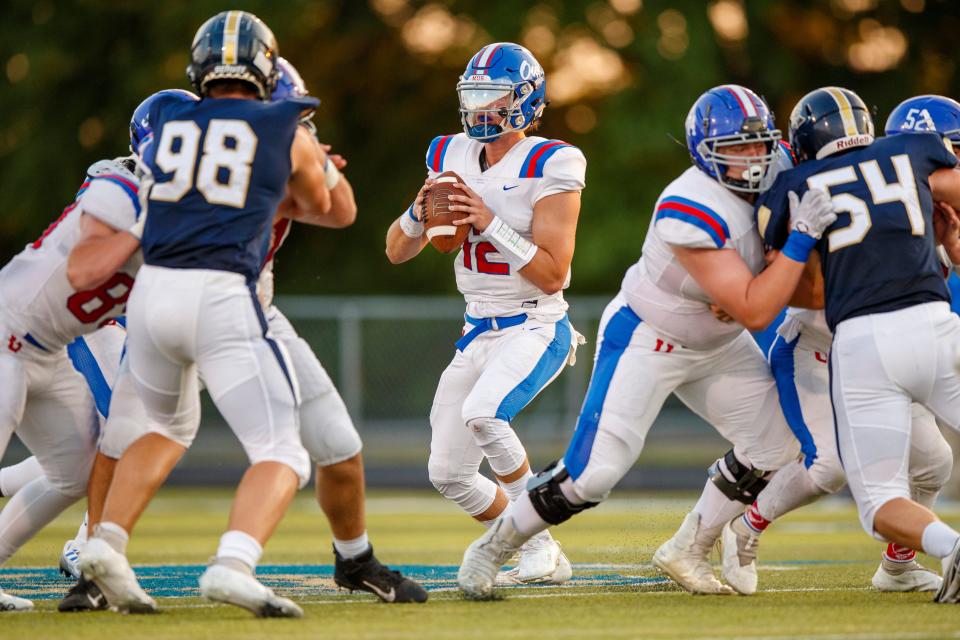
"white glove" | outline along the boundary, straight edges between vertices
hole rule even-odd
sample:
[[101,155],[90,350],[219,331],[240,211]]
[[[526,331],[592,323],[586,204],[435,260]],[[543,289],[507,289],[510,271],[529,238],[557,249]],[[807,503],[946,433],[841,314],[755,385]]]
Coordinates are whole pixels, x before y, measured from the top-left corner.
[[816,189],[809,189],[804,194],[801,200],[794,191],[789,192],[788,197],[790,213],[790,221],[789,226],[791,232],[795,231],[817,239],[821,237],[824,230],[837,220],[837,216],[831,198],[825,191]]

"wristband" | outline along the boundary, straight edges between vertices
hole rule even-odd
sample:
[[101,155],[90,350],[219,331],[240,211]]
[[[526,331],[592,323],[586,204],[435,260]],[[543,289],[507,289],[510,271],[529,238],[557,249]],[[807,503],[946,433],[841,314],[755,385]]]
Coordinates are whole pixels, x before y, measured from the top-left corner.
[[425,233],[424,224],[413,215],[413,204],[400,216],[400,227],[404,234],[411,238],[419,238]]
[[798,231],[792,231],[789,235],[787,241],[782,249],[782,253],[794,261],[802,263],[806,263],[810,253],[817,244],[818,239]]
[[324,167],[326,188],[329,190],[333,190],[339,182],[342,175],[327,155]]
[[494,216],[492,221],[481,234],[490,241],[511,266],[518,270],[526,266],[533,259],[539,247],[522,236],[497,216]]

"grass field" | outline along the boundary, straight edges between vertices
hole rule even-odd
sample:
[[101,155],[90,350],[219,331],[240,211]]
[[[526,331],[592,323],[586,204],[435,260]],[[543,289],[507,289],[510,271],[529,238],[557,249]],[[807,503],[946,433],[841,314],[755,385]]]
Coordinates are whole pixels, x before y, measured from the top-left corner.
[[179,597],[159,597],[161,616],[122,616],[112,613],[58,614],[54,607],[69,583],[47,571],[15,569],[55,565],[63,540],[73,535],[80,513],[78,508],[64,515],[14,557],[0,575],[0,586],[11,592],[38,599],[35,612],[0,614],[0,639],[220,638],[448,638],[452,640],[516,638],[798,638],[907,639],[960,637],[960,608],[932,604],[929,594],[878,594],[869,587],[882,548],[864,535],[848,502],[840,499],[806,508],[776,524],[763,538],[760,593],[752,597],[693,597],[661,579],[648,563],[655,548],[672,533],[693,501],[693,496],[623,494],[555,530],[575,568],[575,586],[504,589],[505,601],[482,603],[464,601],[452,587],[455,568],[465,547],[481,530],[442,498],[430,493],[372,493],[368,503],[370,535],[380,558],[420,576],[431,590],[431,600],[423,605],[384,605],[371,596],[339,593],[333,588],[329,531],[310,495],[300,496],[265,552],[262,578],[281,592],[293,595],[307,612],[304,620],[257,620],[238,608],[211,605],[195,596],[196,574],[214,550],[229,509],[229,494],[223,490],[176,490],[165,490],[149,509],[132,539],[129,551],[146,587],[156,595],[183,594]]

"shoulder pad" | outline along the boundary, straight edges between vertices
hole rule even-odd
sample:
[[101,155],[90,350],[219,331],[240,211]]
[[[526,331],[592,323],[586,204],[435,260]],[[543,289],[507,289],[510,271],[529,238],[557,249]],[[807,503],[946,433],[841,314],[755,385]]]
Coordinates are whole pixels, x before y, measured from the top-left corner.
[[99,160],[88,167],[86,174],[89,179],[97,177],[104,174],[115,174],[135,182],[136,179],[133,173],[126,165],[127,160],[133,161],[132,157],[119,157],[119,158]]
[[549,159],[557,152],[565,148],[577,148],[561,140],[546,140],[533,146],[529,151],[521,166],[518,177],[523,178],[539,178],[543,177],[544,166]]
[[[678,233],[672,233],[667,241],[673,244],[698,246],[702,243],[695,240],[705,234],[715,248],[723,248],[730,236],[729,228],[725,220],[711,208],[693,200],[675,195],[669,195],[659,200],[655,213],[655,224],[666,220],[668,226],[674,227]],[[675,224],[671,221],[675,221],[683,224]],[[690,242],[686,241],[688,235]]]
[[425,162],[428,170],[439,173],[443,171],[443,165],[445,157],[450,145],[451,141],[455,136],[453,133],[449,135],[443,135],[435,137],[431,142],[426,153]]

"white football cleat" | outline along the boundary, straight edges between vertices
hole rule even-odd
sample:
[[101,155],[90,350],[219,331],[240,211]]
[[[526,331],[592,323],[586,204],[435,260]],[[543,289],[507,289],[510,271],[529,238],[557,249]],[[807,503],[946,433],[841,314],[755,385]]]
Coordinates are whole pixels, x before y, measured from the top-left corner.
[[493,599],[493,590],[499,569],[517,552],[525,540],[513,527],[512,519],[501,517],[479,538],[472,543],[465,552],[458,574],[458,583],[465,596],[470,599],[484,600]]
[[9,594],[0,589],[0,612],[7,611],[26,611],[34,609],[34,605],[30,600]]
[[954,548],[949,555],[942,559],[943,576],[941,585],[934,598],[934,602],[946,604],[955,604],[960,603],[960,541],[959,539]]
[[87,579],[92,580],[100,589],[110,606],[122,613],[153,613],[157,611],[156,602],[140,586],[126,557],[113,549],[106,541],[99,538],[91,538],[86,544],[78,563],[79,568]]
[[80,552],[83,545],[75,540],[71,539],[64,544],[59,563],[59,569],[61,573],[68,577],[78,580],[81,576],[81,572],[78,565]]
[[300,618],[304,615],[303,610],[290,599],[275,595],[273,591],[262,584],[251,575],[219,564],[210,565],[199,579],[200,593],[210,600],[242,607],[250,611],[257,617],[277,617]]
[[752,595],[757,591],[758,578],[756,565],[757,549],[759,542],[759,535],[753,531],[743,522],[742,517],[738,516],[722,528],[722,577],[734,590],[743,595]]
[[921,565],[915,559],[905,562],[895,562],[884,556],[872,579],[872,585],[880,592],[919,592],[936,591],[940,589],[943,580],[936,572]]
[[680,528],[673,537],[658,548],[653,557],[653,564],[686,590],[695,594],[728,595],[733,594],[733,589],[719,581],[714,574],[705,552],[696,548],[695,541],[700,519],[699,514],[691,512],[685,518]]
[[496,584],[501,585],[535,584],[546,585],[559,585],[569,581],[572,576],[572,568],[559,543],[552,538],[546,530],[530,539],[523,545],[515,556],[518,564],[512,570],[497,573]]

